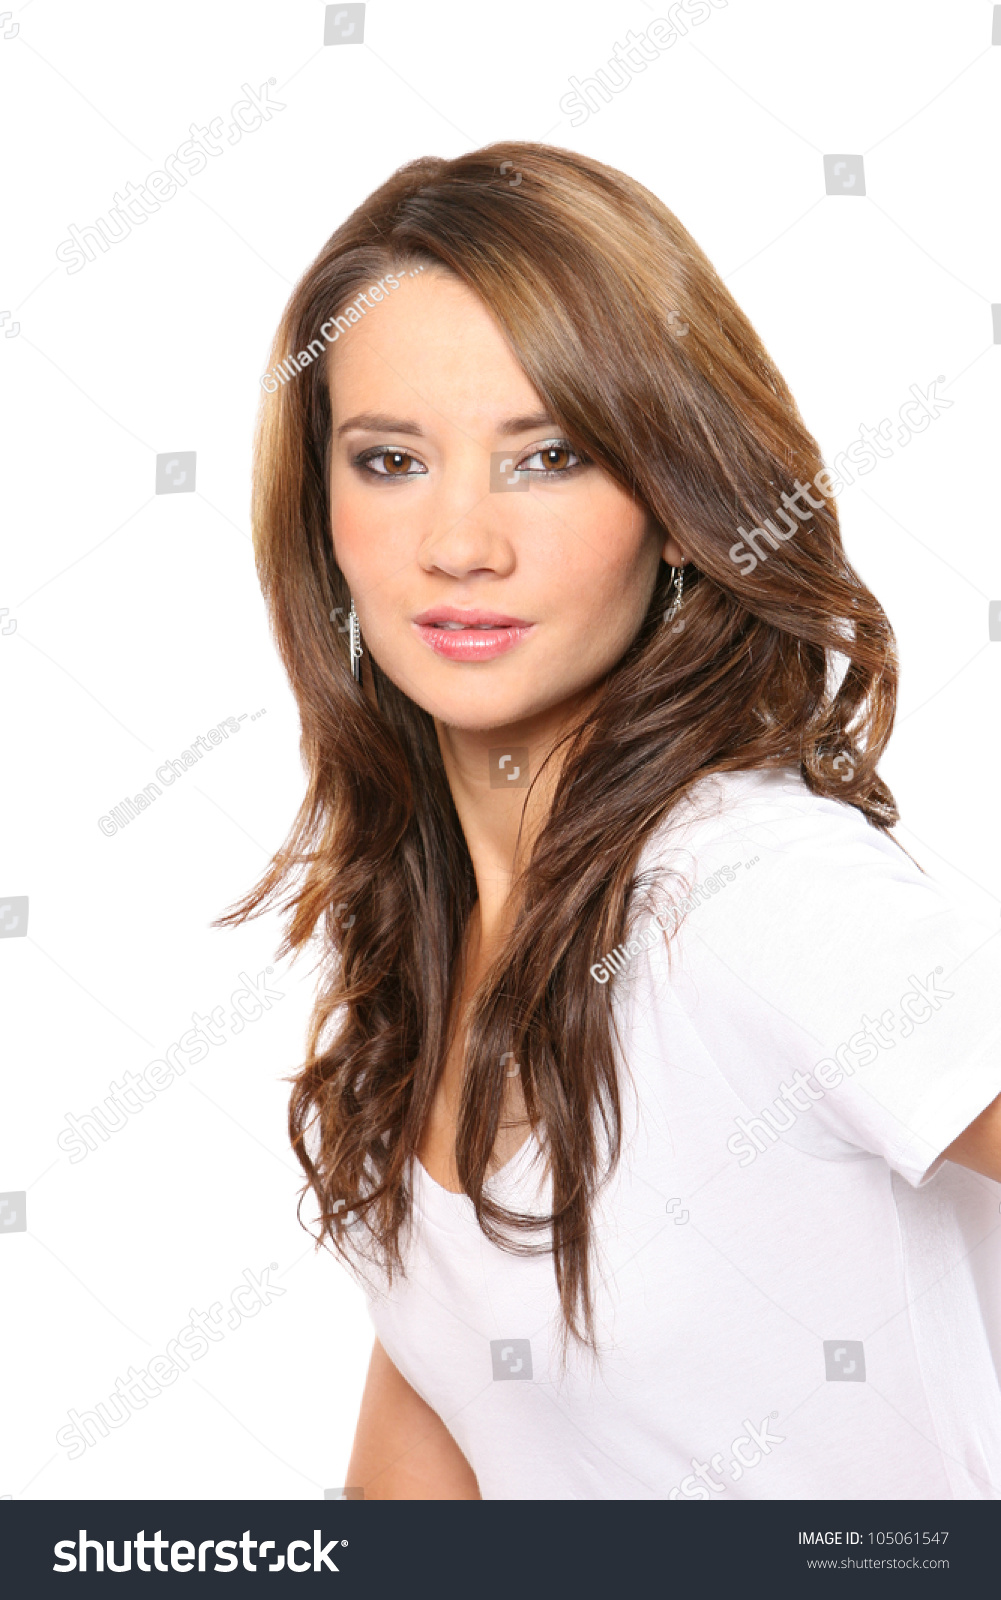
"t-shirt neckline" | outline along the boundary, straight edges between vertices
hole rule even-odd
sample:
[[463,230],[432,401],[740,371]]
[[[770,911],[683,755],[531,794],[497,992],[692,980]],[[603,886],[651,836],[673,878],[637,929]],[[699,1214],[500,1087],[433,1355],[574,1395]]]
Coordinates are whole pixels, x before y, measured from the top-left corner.
[[[414,1153],[411,1159],[414,1204],[426,1218],[442,1226],[455,1229],[472,1224],[477,1226],[472,1199],[463,1191],[452,1191],[435,1180]],[[502,1190],[510,1191],[520,1178],[526,1166],[539,1150],[538,1140],[533,1129],[511,1158],[485,1181],[484,1187],[494,1198],[503,1199]]]

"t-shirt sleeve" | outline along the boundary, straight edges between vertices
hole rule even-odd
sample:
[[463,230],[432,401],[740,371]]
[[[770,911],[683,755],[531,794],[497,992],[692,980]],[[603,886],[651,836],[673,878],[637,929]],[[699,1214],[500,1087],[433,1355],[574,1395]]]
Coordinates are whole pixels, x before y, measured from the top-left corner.
[[[674,855],[653,894],[674,908],[661,919],[674,934],[653,953],[655,983],[679,1011],[746,1109],[738,1115],[728,1147],[733,1154],[759,1149],[780,1136],[807,1153],[835,1160],[877,1154],[915,1188],[929,1181],[942,1163],[944,1150],[1001,1092],[1001,929],[960,907],[892,841],[868,824],[856,809],[802,791],[798,801],[776,795],[715,826]],[[695,887],[686,899],[677,872]]]

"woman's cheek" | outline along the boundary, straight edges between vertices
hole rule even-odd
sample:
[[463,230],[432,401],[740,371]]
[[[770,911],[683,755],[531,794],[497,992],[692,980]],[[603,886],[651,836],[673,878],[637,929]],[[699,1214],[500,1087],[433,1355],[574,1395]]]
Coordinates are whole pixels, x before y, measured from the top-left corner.
[[366,568],[378,566],[381,535],[378,516],[374,518],[359,496],[345,492],[332,497],[331,512],[331,528],[335,557],[349,583],[361,588],[366,580]]

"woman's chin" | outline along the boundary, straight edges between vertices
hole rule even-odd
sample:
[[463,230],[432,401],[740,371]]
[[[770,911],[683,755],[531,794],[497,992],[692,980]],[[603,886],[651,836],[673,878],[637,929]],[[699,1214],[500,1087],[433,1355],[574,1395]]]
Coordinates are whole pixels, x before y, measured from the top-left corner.
[[[486,666],[467,668],[461,673],[466,682],[442,683],[439,670],[431,674],[409,670],[397,673],[379,661],[380,669],[410,700],[438,722],[470,735],[490,733],[517,726],[540,717],[547,720],[551,714],[558,718],[559,708],[565,699],[577,700],[572,686],[568,686],[566,696],[548,673],[533,674],[531,682],[517,681],[513,675],[487,673]],[[539,692],[543,683],[549,692]],[[454,668],[445,668],[450,677]]]

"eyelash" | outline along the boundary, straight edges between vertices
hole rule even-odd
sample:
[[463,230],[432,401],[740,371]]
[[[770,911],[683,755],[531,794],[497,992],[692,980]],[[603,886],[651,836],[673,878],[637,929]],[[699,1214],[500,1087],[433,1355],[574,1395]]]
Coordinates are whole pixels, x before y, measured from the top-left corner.
[[[536,476],[552,479],[570,475],[592,463],[564,439],[554,439],[545,443],[520,459],[518,465],[552,449],[561,449],[577,458],[573,465],[561,468],[526,469]],[[396,449],[392,447],[373,447],[360,453],[352,459],[352,465],[372,477],[393,481],[404,481],[409,478],[426,475],[427,469],[423,472],[409,472],[401,474],[393,474],[371,470],[368,466],[369,462],[390,454],[406,455],[423,466],[413,452]]]

